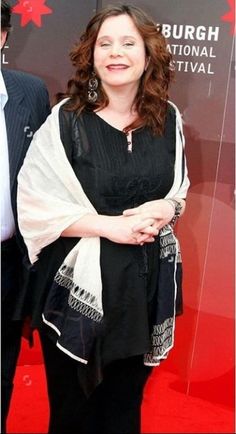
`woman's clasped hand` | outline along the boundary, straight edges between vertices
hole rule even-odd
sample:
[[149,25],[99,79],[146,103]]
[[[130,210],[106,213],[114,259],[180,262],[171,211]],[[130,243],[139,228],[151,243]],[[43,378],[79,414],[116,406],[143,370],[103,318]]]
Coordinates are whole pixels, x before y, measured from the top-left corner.
[[161,228],[170,222],[174,214],[173,208],[168,201],[163,199],[146,202],[138,207],[124,210],[123,215],[115,216],[104,216],[103,232],[102,236],[116,243],[129,244],[138,244],[142,245],[145,243],[151,243],[155,241],[155,237],[158,235]]
[[174,213],[173,208],[166,199],[161,199],[159,200],[149,201],[135,208],[128,209],[123,212],[124,217],[132,217],[136,216],[137,220],[132,227],[133,235],[135,239],[137,244],[143,244],[146,242],[153,242],[158,234],[161,228],[170,222],[173,217]]
[[[123,215],[108,217],[104,223],[103,228],[103,232],[102,236],[116,243],[127,244],[142,244],[148,242],[153,242],[159,231],[156,226],[156,219],[145,215],[141,213],[131,215]],[[136,227],[141,228],[136,230]]]

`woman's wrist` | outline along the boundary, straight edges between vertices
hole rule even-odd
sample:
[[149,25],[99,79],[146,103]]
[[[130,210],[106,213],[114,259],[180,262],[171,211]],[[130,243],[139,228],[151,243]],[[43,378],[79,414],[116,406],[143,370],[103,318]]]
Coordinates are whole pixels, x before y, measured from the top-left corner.
[[89,214],[84,218],[87,220],[87,224],[89,231],[90,229],[90,235],[88,236],[95,236],[107,238],[108,234],[114,229],[115,223],[115,219],[117,219],[117,216],[111,216],[99,214],[95,215]]
[[169,225],[170,223],[173,227],[181,215],[183,211],[184,206],[184,202],[182,199],[172,198],[166,198],[165,200],[171,205],[174,213],[172,218],[169,223]]

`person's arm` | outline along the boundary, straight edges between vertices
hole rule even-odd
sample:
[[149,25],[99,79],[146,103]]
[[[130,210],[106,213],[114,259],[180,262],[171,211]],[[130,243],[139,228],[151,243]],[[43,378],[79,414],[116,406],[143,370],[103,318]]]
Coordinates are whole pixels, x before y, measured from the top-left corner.
[[122,215],[116,216],[111,216],[87,214],[71,225],[62,232],[61,236],[66,237],[95,237],[97,236],[106,238],[116,243],[131,244],[137,244],[137,238],[139,239],[139,243],[148,242],[154,242],[154,236],[158,234],[158,232],[154,226],[147,234],[132,230],[134,226],[140,224],[145,227],[151,227],[154,223],[154,218],[147,217],[145,214],[139,213],[138,215],[126,216]]

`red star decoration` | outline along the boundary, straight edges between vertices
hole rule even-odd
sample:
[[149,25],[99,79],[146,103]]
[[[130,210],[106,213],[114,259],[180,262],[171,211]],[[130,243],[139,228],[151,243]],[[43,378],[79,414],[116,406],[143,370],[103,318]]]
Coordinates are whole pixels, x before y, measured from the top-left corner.
[[34,22],[36,26],[40,27],[42,26],[41,21],[41,16],[46,14],[50,14],[52,13],[52,9],[48,7],[44,4],[46,0],[18,0],[18,4],[15,5],[12,9],[13,13],[20,14],[21,16],[21,26],[23,27],[27,25],[30,21]]
[[227,0],[228,4],[230,8],[230,11],[229,11],[221,17],[222,20],[231,24],[231,33],[233,36],[236,32],[235,23],[235,0]]

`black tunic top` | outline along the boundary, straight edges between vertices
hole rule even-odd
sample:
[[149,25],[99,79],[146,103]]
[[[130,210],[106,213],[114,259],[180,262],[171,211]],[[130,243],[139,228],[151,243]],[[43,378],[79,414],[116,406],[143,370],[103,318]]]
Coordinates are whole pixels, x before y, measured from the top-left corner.
[[[85,112],[78,118],[75,113],[67,112],[61,108],[59,113],[61,138],[68,158],[88,198],[99,214],[108,215],[120,215],[125,209],[138,206],[145,202],[165,197],[173,184],[174,174],[176,122],[174,109],[169,107],[164,135],[160,137],[152,135],[148,128],[141,128],[132,132],[133,149],[131,153],[127,151],[127,138],[125,133],[113,127],[94,113]],[[144,353],[150,351],[150,338],[153,310],[158,298],[158,284],[159,240],[157,236],[155,242],[141,246],[118,244],[101,237],[101,251],[102,293],[104,316],[99,344],[101,360],[103,365],[113,360]],[[40,281],[36,277],[35,294],[32,312],[34,326],[40,326],[44,302],[56,272],[67,254],[78,241],[78,238],[60,238],[42,251],[38,262],[35,267],[36,275],[40,275]],[[79,127],[79,121],[83,124],[83,135]]]

